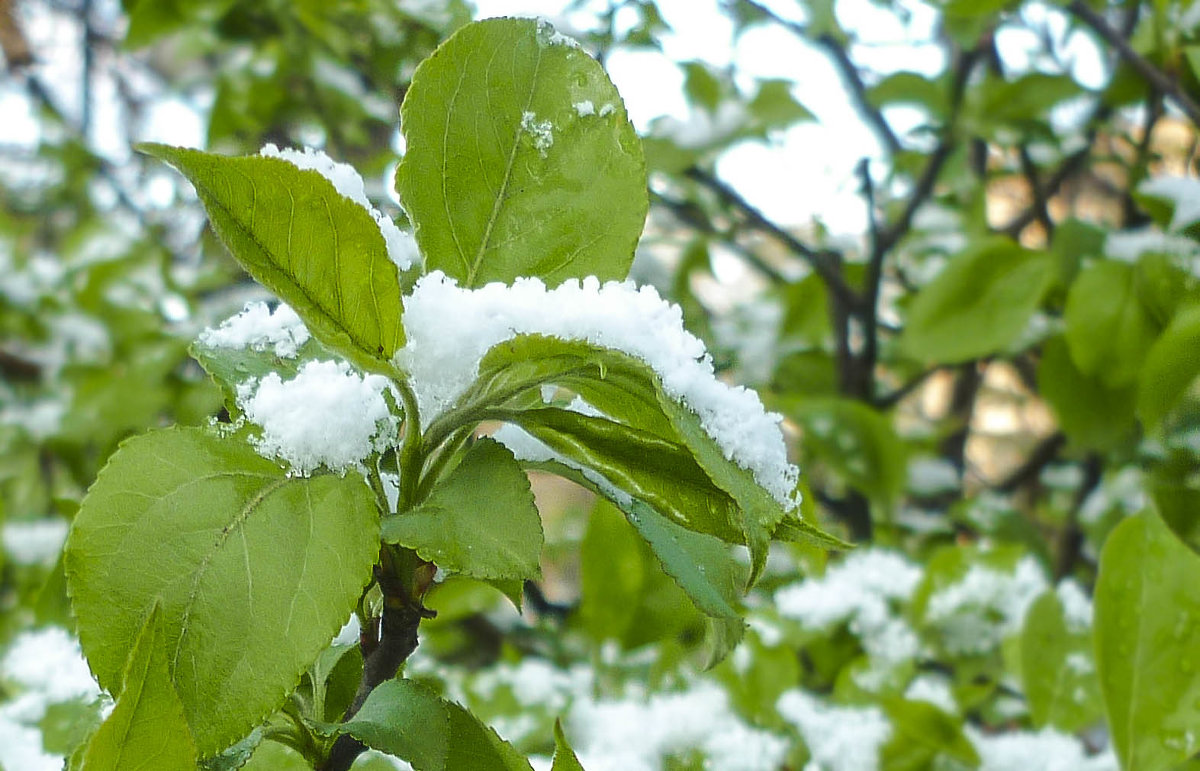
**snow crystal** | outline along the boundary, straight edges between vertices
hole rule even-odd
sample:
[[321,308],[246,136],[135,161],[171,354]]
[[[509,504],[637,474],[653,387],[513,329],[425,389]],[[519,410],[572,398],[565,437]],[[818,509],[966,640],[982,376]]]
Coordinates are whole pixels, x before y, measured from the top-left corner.
[[609,115],[615,112],[616,108],[614,104],[610,103],[605,103],[600,109],[598,114],[601,118]]
[[59,518],[44,518],[31,521],[9,521],[4,524],[2,534],[3,544],[11,562],[21,565],[51,565],[57,559],[66,537],[68,526],[67,520]]
[[979,771],[1118,771],[1116,759],[1111,750],[1089,757],[1082,743],[1075,738],[1058,732],[1048,727],[1038,732],[1014,732],[997,735],[984,735],[969,725],[965,730],[977,750],[982,761]]
[[664,390],[696,412],[705,431],[720,445],[726,457],[754,474],[757,481],[788,509],[793,509],[798,470],[788,462],[778,414],[766,412],[756,393],[742,387],[731,387],[718,380],[702,342],[683,328],[681,308],[664,301],[653,287],[637,287],[631,282],[568,281],[552,291],[536,278],[518,278],[511,287],[496,282],[474,290],[461,288],[439,271],[422,277],[403,305],[407,344],[397,355],[398,364],[409,373],[424,421],[429,421],[454,404],[476,377],[480,360],[491,347],[520,334],[543,334],[619,350],[646,362],[662,380]]
[[392,220],[374,207],[366,195],[363,179],[353,167],[345,163],[336,162],[322,151],[307,147],[300,150],[289,148],[281,149],[269,142],[260,152],[262,156],[282,159],[303,170],[316,171],[329,180],[340,194],[364,208],[376,223],[385,242],[388,256],[403,271],[420,261],[419,250],[412,235],[399,229]]
[[538,121],[536,114],[530,111],[525,111],[522,117],[521,129],[532,137],[534,146],[544,158],[549,148],[554,144],[553,125],[549,120]]
[[256,351],[265,351],[269,346],[279,358],[294,358],[303,344],[309,339],[310,335],[303,322],[290,306],[281,303],[273,313],[265,302],[249,302],[240,313],[223,321],[217,329],[209,328],[202,331],[199,337],[200,344],[215,348],[239,349],[248,347]]
[[828,705],[800,690],[790,690],[781,695],[776,705],[779,714],[798,729],[812,757],[803,771],[874,771],[879,768],[879,749],[891,736],[891,725],[878,707],[855,708]]
[[1056,589],[1056,593],[1062,606],[1067,627],[1073,632],[1085,632],[1091,629],[1093,618],[1093,606],[1091,600],[1076,580],[1068,578],[1059,583]]
[[1138,191],[1144,195],[1168,200],[1174,204],[1172,219],[1169,226],[1170,230],[1179,230],[1195,222],[1200,220],[1200,181],[1194,178],[1165,175],[1146,180],[1138,186]]
[[707,767],[733,771],[775,771],[786,758],[789,743],[779,736],[747,726],[731,710],[726,693],[713,683],[697,683],[689,691],[654,695],[644,701],[634,699],[593,701],[584,697],[577,700],[569,714],[567,731],[583,766],[591,771],[660,771],[664,757],[700,749],[708,759]]
[[589,100],[584,100],[579,102],[574,103],[573,106],[578,116],[582,117],[595,115],[596,111],[594,103]]
[[264,430],[255,444],[261,455],[285,459],[297,474],[306,475],[321,464],[340,472],[356,466],[373,452],[381,451],[395,441],[397,426],[382,393],[389,387],[387,379],[377,375],[360,376],[344,362],[311,361],[306,363],[295,378],[285,382],[274,371],[258,381],[252,378],[238,386],[237,402],[248,418]]
[[930,596],[925,614],[926,620],[941,627],[947,649],[958,654],[985,653],[995,647],[1006,637],[1019,631],[1029,606],[1048,586],[1040,565],[1032,556],[1026,555],[1018,563],[1014,571],[1009,573],[981,565],[973,565],[962,579]]

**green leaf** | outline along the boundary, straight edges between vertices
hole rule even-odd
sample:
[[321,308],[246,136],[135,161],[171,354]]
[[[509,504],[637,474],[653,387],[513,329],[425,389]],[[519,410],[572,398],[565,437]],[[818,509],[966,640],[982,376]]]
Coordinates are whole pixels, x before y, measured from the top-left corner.
[[197,768],[201,771],[236,771],[246,766],[264,740],[263,732],[261,727],[257,727],[241,740],[218,754],[201,761]]
[[449,571],[484,579],[529,579],[541,577],[539,558],[544,539],[539,515],[527,477],[508,449],[491,439],[481,439],[473,445],[460,464],[435,486],[428,498],[411,511],[387,517],[382,526],[382,540],[412,548],[423,558]]
[[1149,349],[1139,375],[1137,398],[1137,414],[1147,428],[1157,427],[1186,393],[1200,372],[1200,308],[1193,307],[1180,312]]
[[1088,449],[1103,451],[1114,449],[1136,437],[1136,423],[1133,410],[1135,393],[1133,387],[1109,388],[1099,377],[1086,375],[1079,371],[1072,360],[1066,342],[1062,336],[1055,336],[1044,343],[1037,373],[1037,380],[1040,393],[1050,406],[1061,428],[1075,446]]
[[1068,626],[1060,600],[1054,591],[1048,591],[1035,601],[1027,613],[1020,639],[1021,653],[1020,657],[1022,685],[1034,724],[1038,729],[1049,725],[1067,733],[1075,733],[1102,717],[1102,705],[1091,648],[1091,629],[1072,630]]
[[636,532],[624,522],[616,506],[600,501],[592,509],[580,547],[580,579],[582,590],[579,613],[583,628],[595,641],[624,640],[633,622],[647,579],[648,569],[644,563]]
[[569,743],[562,728],[561,720],[556,720],[554,728],[555,744],[555,752],[551,771],[585,771]]
[[716,488],[685,448],[629,426],[606,419],[555,408],[539,408],[492,414],[496,417],[516,424],[560,455],[595,471],[618,489],[640,499],[684,527],[736,543],[742,539],[733,500]]
[[620,97],[597,61],[573,45],[563,44],[548,23],[525,19],[492,19],[464,26],[418,67],[401,109],[401,126],[408,146],[397,172],[396,188],[412,221],[428,270],[441,270],[467,288],[523,276],[537,276],[554,285],[567,278],[594,275],[606,280],[626,277],[648,208],[643,154]]
[[792,82],[780,79],[768,79],[761,82],[755,95],[746,106],[753,119],[753,128],[763,131],[786,128],[801,121],[815,120],[815,115],[795,99],[792,90]]
[[1097,377],[1110,388],[1119,388],[1133,383],[1137,378],[1147,351],[1160,329],[1138,295],[1135,266],[1105,259],[1085,269],[1072,284],[1064,311],[1065,335],[1073,362],[1083,374]]
[[883,766],[891,771],[922,771],[926,769],[943,767],[938,759],[951,758],[970,767],[978,767],[980,759],[973,745],[963,732],[961,723],[930,703],[893,698],[888,698],[882,703],[893,730],[891,737],[880,750]]
[[1124,771],[1155,771],[1174,767],[1200,750],[1196,728],[1200,723],[1200,636],[1200,558],[1175,537],[1156,514],[1145,512],[1125,520],[1110,534],[1102,552],[1095,601],[1095,645],[1100,681],[1117,756]]
[[[732,557],[728,545],[717,538],[688,529],[657,513],[653,508],[634,498],[608,495],[603,487],[577,471],[556,463],[537,463],[534,467],[553,472],[572,480],[609,500],[619,509],[655,555],[664,571],[677,583],[701,611],[713,618],[740,619],[740,587],[745,581],[744,572]],[[639,581],[627,581],[615,574],[610,580],[593,582],[598,586],[612,584],[634,586]],[[619,571],[622,575],[637,576],[638,570],[630,568]],[[603,538],[610,540],[621,538],[617,533],[607,533]],[[612,567],[606,564],[603,569],[607,573]]]
[[911,306],[901,342],[903,349],[915,358],[945,362],[960,362],[1002,351],[1017,341],[1028,325],[1053,274],[1053,265],[1045,253],[1027,250],[1006,239],[989,239],[952,259],[936,278],[918,293]]
[[192,182],[220,239],[249,274],[291,306],[318,340],[367,370],[387,372],[392,355],[404,344],[400,283],[396,265],[389,259],[384,239],[375,221],[363,207],[340,194],[329,181],[316,171],[302,170],[282,159],[256,156],[228,157],[150,143],[138,149],[173,165]]
[[117,691],[128,645],[153,607],[160,604],[170,673],[202,757],[212,755],[239,739],[280,703],[348,616],[365,585],[378,552],[378,522],[373,493],[359,476],[292,477],[244,443],[199,429],[167,429],[126,441],[97,477],[73,523],[66,549],[66,572],[82,647],[102,687]]
[[786,402],[788,414],[804,428],[803,445],[810,462],[827,464],[851,486],[860,491],[878,505],[885,508],[894,505],[903,493],[907,478],[907,453],[893,426],[889,417],[858,401],[840,398],[813,398]]
[[372,691],[357,714],[346,723],[320,723],[315,726],[325,734],[351,734],[368,746],[395,756],[410,763],[416,771],[531,771],[528,762],[507,743],[458,704],[441,699],[423,687],[405,679],[385,681]]
[[86,771],[126,771],[130,769],[154,769],[158,771],[195,771],[197,759],[197,750],[184,715],[184,707],[172,684],[168,669],[168,648],[162,631],[160,607],[155,605],[137,637],[123,676],[120,695],[112,712],[92,737],[84,757]]
[[867,91],[868,101],[877,108],[898,104],[915,105],[925,108],[932,118],[943,118],[947,111],[949,99],[946,84],[937,79],[931,79],[923,73],[900,71],[887,76]]

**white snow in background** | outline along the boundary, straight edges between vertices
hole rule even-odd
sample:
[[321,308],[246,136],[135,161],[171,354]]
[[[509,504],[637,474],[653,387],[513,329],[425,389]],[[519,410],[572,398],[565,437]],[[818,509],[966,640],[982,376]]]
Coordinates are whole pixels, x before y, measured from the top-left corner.
[[2,534],[3,544],[10,562],[21,565],[52,565],[56,560],[61,550],[67,534],[68,524],[67,519],[57,518],[45,518],[31,521],[9,521],[4,523]]
[[276,356],[283,358],[294,358],[302,345],[308,341],[310,334],[303,322],[290,306],[281,303],[273,313],[265,302],[249,302],[239,314],[225,320],[215,329],[209,328],[202,331],[198,342],[209,347],[239,349],[248,347],[256,351],[264,351],[271,348]]
[[875,690],[882,686],[895,665],[912,658],[920,651],[920,641],[909,623],[891,610],[890,602],[907,600],[921,579],[921,570],[896,553],[875,549],[852,552],[842,563],[833,566],[822,576],[784,587],[775,593],[775,604],[781,616],[797,619],[809,630],[820,631],[844,622],[858,638],[870,658],[870,667],[855,674],[855,681],[865,690]]
[[879,750],[891,735],[891,725],[878,707],[847,707],[830,705],[796,688],[782,694],[776,705],[779,714],[798,729],[812,757],[803,771],[877,771],[879,767]]
[[1164,233],[1152,227],[1138,229],[1108,232],[1105,239],[1104,254],[1111,258],[1128,262],[1135,262],[1143,253],[1155,253],[1190,259],[1195,258],[1200,250],[1195,241],[1185,236]]
[[750,117],[745,107],[741,103],[733,101],[723,101],[719,105],[715,113],[702,109],[693,108],[687,120],[682,121],[669,116],[659,119],[655,124],[653,130],[654,134],[670,139],[683,148],[700,149],[714,145],[732,136],[738,131],[744,129],[750,121]]
[[303,170],[316,171],[329,180],[340,194],[363,207],[374,220],[379,228],[386,245],[388,256],[402,271],[421,261],[419,251],[412,235],[399,229],[391,219],[373,206],[366,194],[363,179],[353,167],[333,160],[322,151],[307,147],[300,150],[289,148],[281,149],[269,143],[259,152],[262,156],[282,159]]
[[396,440],[397,425],[382,394],[389,386],[387,378],[377,375],[361,376],[344,362],[310,361],[305,364],[295,378],[284,382],[274,371],[258,381],[252,378],[238,386],[237,403],[248,419],[263,429],[262,436],[254,442],[263,456],[280,458],[291,464],[294,473],[306,475],[322,464],[338,472],[357,466],[372,453],[384,449]]
[[1168,175],[1163,175],[1145,180],[1138,187],[1138,191],[1144,195],[1167,200],[1173,204],[1173,213],[1169,228],[1173,230],[1179,230],[1195,222],[1200,220],[1200,180],[1193,178]]
[[702,342],[683,328],[681,308],[663,300],[653,287],[638,287],[631,282],[568,281],[551,291],[536,278],[517,278],[511,287],[496,282],[474,290],[460,288],[438,270],[421,278],[403,305],[407,344],[397,355],[398,364],[409,373],[425,424],[454,404],[477,376],[480,360],[492,346],[521,334],[543,334],[619,350],[645,362],[661,379],[664,390],[696,412],[705,431],[720,445],[726,457],[745,469],[787,509],[794,508],[798,469],[788,462],[778,414],[766,412],[757,394],[743,387],[732,387],[718,380]]
[[1045,728],[1038,732],[1013,732],[995,735],[986,735],[968,725],[964,731],[975,746],[982,761],[979,771],[1117,771],[1118,765],[1111,749],[1089,757],[1082,743],[1075,738],[1058,732],[1051,728]]
[[5,405],[0,411],[0,425],[9,425],[21,428],[34,440],[43,440],[57,433],[68,410],[68,405],[53,397],[26,403]]
[[666,756],[698,749],[706,755],[706,767],[726,771],[775,771],[784,762],[790,743],[782,737],[749,727],[731,710],[726,693],[716,684],[700,681],[684,692],[657,694],[643,700],[635,698],[617,700],[581,698],[574,703],[566,722],[567,733],[582,764],[589,771],[661,771]]
[[926,620],[938,626],[942,630],[944,643],[949,651],[962,654],[983,653],[993,649],[1006,637],[1019,631],[1029,605],[1049,587],[1042,569],[1032,556],[1025,555],[1012,572],[1006,572],[980,565],[973,565],[961,579],[933,594],[929,599],[925,613]]
[[796,619],[812,630],[825,630],[838,623],[853,619],[862,619],[871,627],[890,614],[889,600],[907,600],[921,579],[921,569],[899,554],[881,549],[865,549],[850,553],[841,563],[831,566],[823,576],[806,579],[802,582],[782,588],[775,595],[775,603],[780,615]]
[[79,699],[94,699],[101,694],[83,658],[77,641],[61,628],[52,627],[39,631],[22,633],[14,639],[0,664],[0,678],[15,685],[19,691],[16,697],[0,706],[0,767],[25,771],[61,771],[63,758],[46,752],[42,749],[41,734],[36,725],[42,720],[49,705]]
[[952,682],[947,676],[934,673],[926,673],[917,676],[911,681],[904,694],[904,698],[913,701],[923,701],[931,704],[951,715],[958,715],[959,707],[953,693]]
[[1065,620],[1069,630],[1073,632],[1085,632],[1091,629],[1094,613],[1092,601],[1077,581],[1068,577],[1057,585],[1056,592],[1063,609]]
[[958,489],[960,482],[958,472],[953,463],[944,458],[921,456],[910,459],[907,467],[909,490],[917,496],[928,496]]

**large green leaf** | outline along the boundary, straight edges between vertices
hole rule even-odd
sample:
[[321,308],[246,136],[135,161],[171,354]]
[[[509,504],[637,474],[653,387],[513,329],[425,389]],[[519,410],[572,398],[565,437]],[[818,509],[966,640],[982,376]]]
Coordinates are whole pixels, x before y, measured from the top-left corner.
[[525,276],[539,276],[552,285],[570,277],[624,278],[629,268],[648,207],[643,152],[617,92],[596,60],[556,34],[548,24],[528,19],[491,19],[462,27],[416,70],[401,110],[401,126],[408,146],[397,173],[396,188],[416,228],[415,234],[430,270],[439,269],[468,287]]
[[507,743],[460,705],[440,698],[411,680],[397,679],[384,682],[372,691],[358,713],[348,722],[317,724],[324,733],[352,735],[368,746],[395,756],[410,763],[416,771],[530,771],[530,764]]
[[197,750],[184,715],[183,706],[172,684],[168,669],[167,649],[161,627],[161,613],[156,605],[137,637],[124,673],[120,695],[112,712],[92,737],[84,756],[84,765],[87,771],[128,771],[132,769],[154,769],[158,771],[195,771],[197,759]]
[[1061,601],[1054,591],[1048,591],[1035,601],[1027,613],[1021,635],[1021,670],[1022,684],[1035,726],[1039,728],[1049,725],[1067,733],[1075,733],[1101,718],[1102,705],[1091,647],[1090,629],[1072,629],[1068,624]]
[[1073,361],[1082,373],[1098,377],[1112,389],[1132,384],[1137,378],[1147,351],[1160,328],[1141,299],[1138,289],[1138,274],[1134,265],[1105,259],[1085,269],[1072,284],[1064,311],[1065,335]]
[[1147,352],[1139,377],[1137,397],[1137,413],[1147,428],[1157,426],[1184,395],[1200,373],[1200,308],[1190,308],[1179,313]]
[[129,646],[155,604],[161,606],[170,673],[202,757],[215,754],[242,736],[280,703],[348,616],[368,578],[378,550],[378,522],[373,493],[359,476],[292,477],[239,441],[199,429],[170,429],[136,437],[123,444],[98,476],[73,523],[66,549],[66,572],[82,647],[102,687],[116,692]]
[[[891,771],[922,771],[926,769],[947,767],[976,768],[980,761],[976,750],[963,732],[961,720],[953,718],[934,705],[923,701],[911,701],[892,697],[884,700],[883,706],[893,730],[891,737],[880,751],[884,766]],[[958,763],[947,762],[951,758]]]
[[901,342],[905,350],[916,358],[944,362],[959,362],[1002,351],[1016,342],[1027,327],[1053,274],[1054,265],[1045,253],[1027,250],[1006,239],[997,238],[988,240],[953,258],[931,283],[918,293],[910,309]]
[[1172,768],[1200,750],[1200,659],[1200,559],[1175,537],[1156,514],[1145,512],[1125,520],[1110,535],[1102,552],[1096,593],[1095,644],[1100,681],[1116,753],[1124,771],[1153,771]]
[[1044,343],[1037,373],[1037,380],[1040,393],[1050,406],[1062,430],[1076,446],[1092,450],[1107,451],[1118,447],[1136,437],[1136,421],[1134,415],[1135,394],[1133,386],[1114,388],[1108,386],[1097,376],[1090,376],[1080,372],[1071,357],[1067,344],[1062,336],[1055,336]]
[[449,571],[484,579],[530,579],[540,577],[539,557],[544,540],[540,520],[528,479],[507,448],[491,439],[482,439],[471,448],[460,463],[432,491],[427,499],[411,511],[388,517],[382,525],[382,540],[412,548],[423,558]]
[[383,236],[370,214],[360,205],[341,195],[330,181],[316,171],[302,170],[282,159],[256,156],[229,157],[151,143],[139,149],[174,165],[192,182],[218,235],[246,271],[292,307],[317,339],[366,369],[386,372],[391,357],[403,344],[401,292],[397,267],[389,258]]

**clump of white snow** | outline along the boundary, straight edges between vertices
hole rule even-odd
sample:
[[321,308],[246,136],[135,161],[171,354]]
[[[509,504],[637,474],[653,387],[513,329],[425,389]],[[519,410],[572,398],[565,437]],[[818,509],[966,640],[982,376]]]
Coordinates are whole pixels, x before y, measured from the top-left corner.
[[569,713],[567,731],[583,766],[591,771],[661,771],[665,757],[700,749],[707,761],[705,767],[730,771],[775,771],[786,758],[789,743],[779,736],[747,726],[733,712],[724,691],[715,684],[700,682],[683,692],[658,694],[646,699],[595,700],[584,698],[577,700]]
[[265,456],[281,458],[291,464],[294,473],[306,475],[321,465],[340,472],[355,467],[374,452],[381,451],[396,441],[397,421],[391,414],[382,392],[390,387],[387,379],[378,375],[360,375],[344,362],[310,361],[305,364],[295,378],[284,382],[274,371],[260,380],[251,379],[238,386],[237,403],[248,419],[262,428],[262,436],[256,440],[257,449]]
[[9,521],[4,524],[2,532],[3,545],[11,562],[21,565],[46,565],[53,564],[61,550],[67,534],[68,524],[67,520],[60,518],[44,518],[30,521]]
[[392,220],[374,207],[367,197],[363,180],[356,170],[348,164],[336,162],[322,151],[307,147],[299,150],[290,148],[281,149],[269,142],[260,152],[262,156],[282,159],[303,170],[316,171],[330,181],[339,193],[365,209],[375,221],[385,242],[389,258],[403,271],[420,261],[419,250],[412,235],[399,229]]
[[968,725],[965,732],[977,749],[982,762],[979,771],[1117,771],[1118,767],[1115,756],[1110,749],[1096,755],[1089,756],[1079,740],[1048,727],[1038,732],[1015,732],[993,735],[985,735]]
[[879,767],[879,750],[891,737],[891,725],[879,707],[848,707],[829,705],[799,689],[793,689],[782,694],[776,705],[779,715],[798,729],[809,751],[811,758],[804,771],[876,771]]
[[463,289],[439,271],[422,277],[406,300],[403,320],[408,339],[396,362],[409,373],[423,419],[427,422],[452,406],[475,379],[481,359],[492,346],[521,334],[542,334],[622,351],[648,364],[661,379],[665,392],[696,412],[705,431],[720,445],[726,457],[745,469],[787,509],[794,508],[798,469],[788,462],[778,414],[766,412],[758,396],[747,388],[730,386],[718,380],[702,342],[683,328],[681,308],[664,301],[653,287],[638,287],[629,281],[601,283],[593,277],[565,283],[551,291],[537,278],[519,278],[510,286],[494,282],[478,289]]
[[1029,606],[1048,587],[1042,568],[1032,556],[1025,555],[1011,573],[980,565],[973,565],[960,580],[936,592],[930,597],[924,619],[940,628],[947,651],[964,654],[979,654],[989,652],[1010,635],[1019,631]]
[[308,341],[310,334],[303,322],[289,305],[280,303],[273,313],[265,302],[249,302],[239,314],[225,320],[216,329],[208,328],[202,331],[198,339],[201,344],[214,348],[242,349],[247,348],[257,351],[266,351],[269,347],[279,358],[294,358],[302,345]]
[[852,552],[842,563],[833,566],[822,576],[784,587],[775,594],[775,604],[781,616],[798,620],[807,628],[814,631],[826,630],[837,624],[847,622],[850,631],[857,636],[871,660],[871,667],[857,680],[862,687],[871,690],[880,685],[894,665],[916,656],[920,648],[919,638],[909,624],[892,610],[891,603],[908,600],[922,576],[921,570],[896,553],[878,549]]
[[583,117],[595,115],[596,111],[594,103],[589,100],[584,100],[579,102],[574,103],[573,106],[578,116]]

